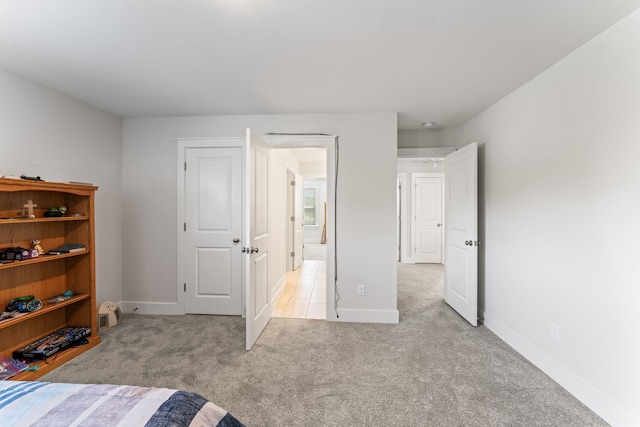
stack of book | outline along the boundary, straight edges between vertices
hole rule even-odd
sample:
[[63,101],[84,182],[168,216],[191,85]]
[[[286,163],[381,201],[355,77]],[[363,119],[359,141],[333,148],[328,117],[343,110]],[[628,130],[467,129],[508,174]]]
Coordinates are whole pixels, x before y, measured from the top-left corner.
[[4,380],[10,378],[15,375],[21,372],[29,367],[28,365],[15,359],[11,358],[7,358],[1,355],[0,356],[0,380]]
[[53,255],[65,254],[70,253],[87,250],[85,246],[81,244],[70,243],[68,244],[64,244],[58,247],[48,251],[48,254]]

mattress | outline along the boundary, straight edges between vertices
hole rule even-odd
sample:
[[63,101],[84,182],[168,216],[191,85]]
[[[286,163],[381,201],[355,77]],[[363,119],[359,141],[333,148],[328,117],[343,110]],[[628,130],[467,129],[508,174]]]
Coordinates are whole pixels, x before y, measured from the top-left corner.
[[192,426],[239,427],[244,425],[226,411],[198,394],[174,389],[141,387],[135,386],[96,384],[78,384],[8,381],[0,381],[0,425],[5,426],[101,426],[120,426],[124,427],[143,426]]

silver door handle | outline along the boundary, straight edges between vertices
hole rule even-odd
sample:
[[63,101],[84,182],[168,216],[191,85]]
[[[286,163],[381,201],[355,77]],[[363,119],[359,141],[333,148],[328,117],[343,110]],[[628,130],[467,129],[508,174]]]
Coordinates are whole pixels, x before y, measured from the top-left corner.
[[238,238],[234,238],[233,241],[234,244],[236,244],[240,242],[240,239]]
[[437,227],[441,227],[442,225],[443,224],[439,223],[438,222]]
[[251,250],[250,254],[251,253],[257,253],[259,252],[259,248],[255,247],[252,247]]

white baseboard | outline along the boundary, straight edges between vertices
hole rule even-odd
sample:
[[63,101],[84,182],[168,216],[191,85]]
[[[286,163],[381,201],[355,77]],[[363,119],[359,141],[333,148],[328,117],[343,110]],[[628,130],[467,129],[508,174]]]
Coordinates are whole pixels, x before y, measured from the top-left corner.
[[485,326],[545,373],[608,423],[614,426],[640,426],[640,420],[622,407],[564,366],[494,317],[487,313],[483,313]]
[[330,319],[332,320],[344,322],[363,323],[383,323],[394,324],[399,323],[399,310],[373,310],[351,309],[346,309],[338,308],[338,312],[339,318],[335,319]]
[[185,315],[183,308],[176,303],[150,302],[122,301],[121,306],[123,312],[129,314],[133,313],[138,314],[165,315]]
[[286,282],[286,272],[280,279],[273,289],[272,294],[271,301],[272,303],[277,299],[279,295],[282,291]]

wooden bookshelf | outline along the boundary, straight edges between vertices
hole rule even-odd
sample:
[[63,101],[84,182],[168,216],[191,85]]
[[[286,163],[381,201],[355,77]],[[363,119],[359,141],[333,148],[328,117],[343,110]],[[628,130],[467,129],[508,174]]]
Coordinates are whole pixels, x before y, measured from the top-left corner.
[[[66,243],[78,243],[85,246],[86,250],[58,255],[41,255],[35,258],[0,265],[0,309],[4,310],[8,302],[17,297],[28,295],[33,295],[42,301],[43,308],[25,315],[0,322],[0,353],[7,357],[12,357],[14,351],[51,333],[66,326],[91,327],[91,334],[87,338],[88,344],[69,348],[37,363],[40,367],[38,371],[26,371],[11,378],[17,380],[34,380],[101,342],[97,332],[97,319],[95,290],[94,217],[94,196],[97,186],[55,183],[0,178],[0,249],[10,247],[30,248],[31,240],[38,239],[43,249],[47,251]],[[67,213],[61,217],[43,217],[48,208],[67,206]],[[52,297],[68,290],[75,294],[71,299],[58,303],[46,303]],[[34,209],[35,218],[22,218],[22,209],[29,200],[37,205]]]

